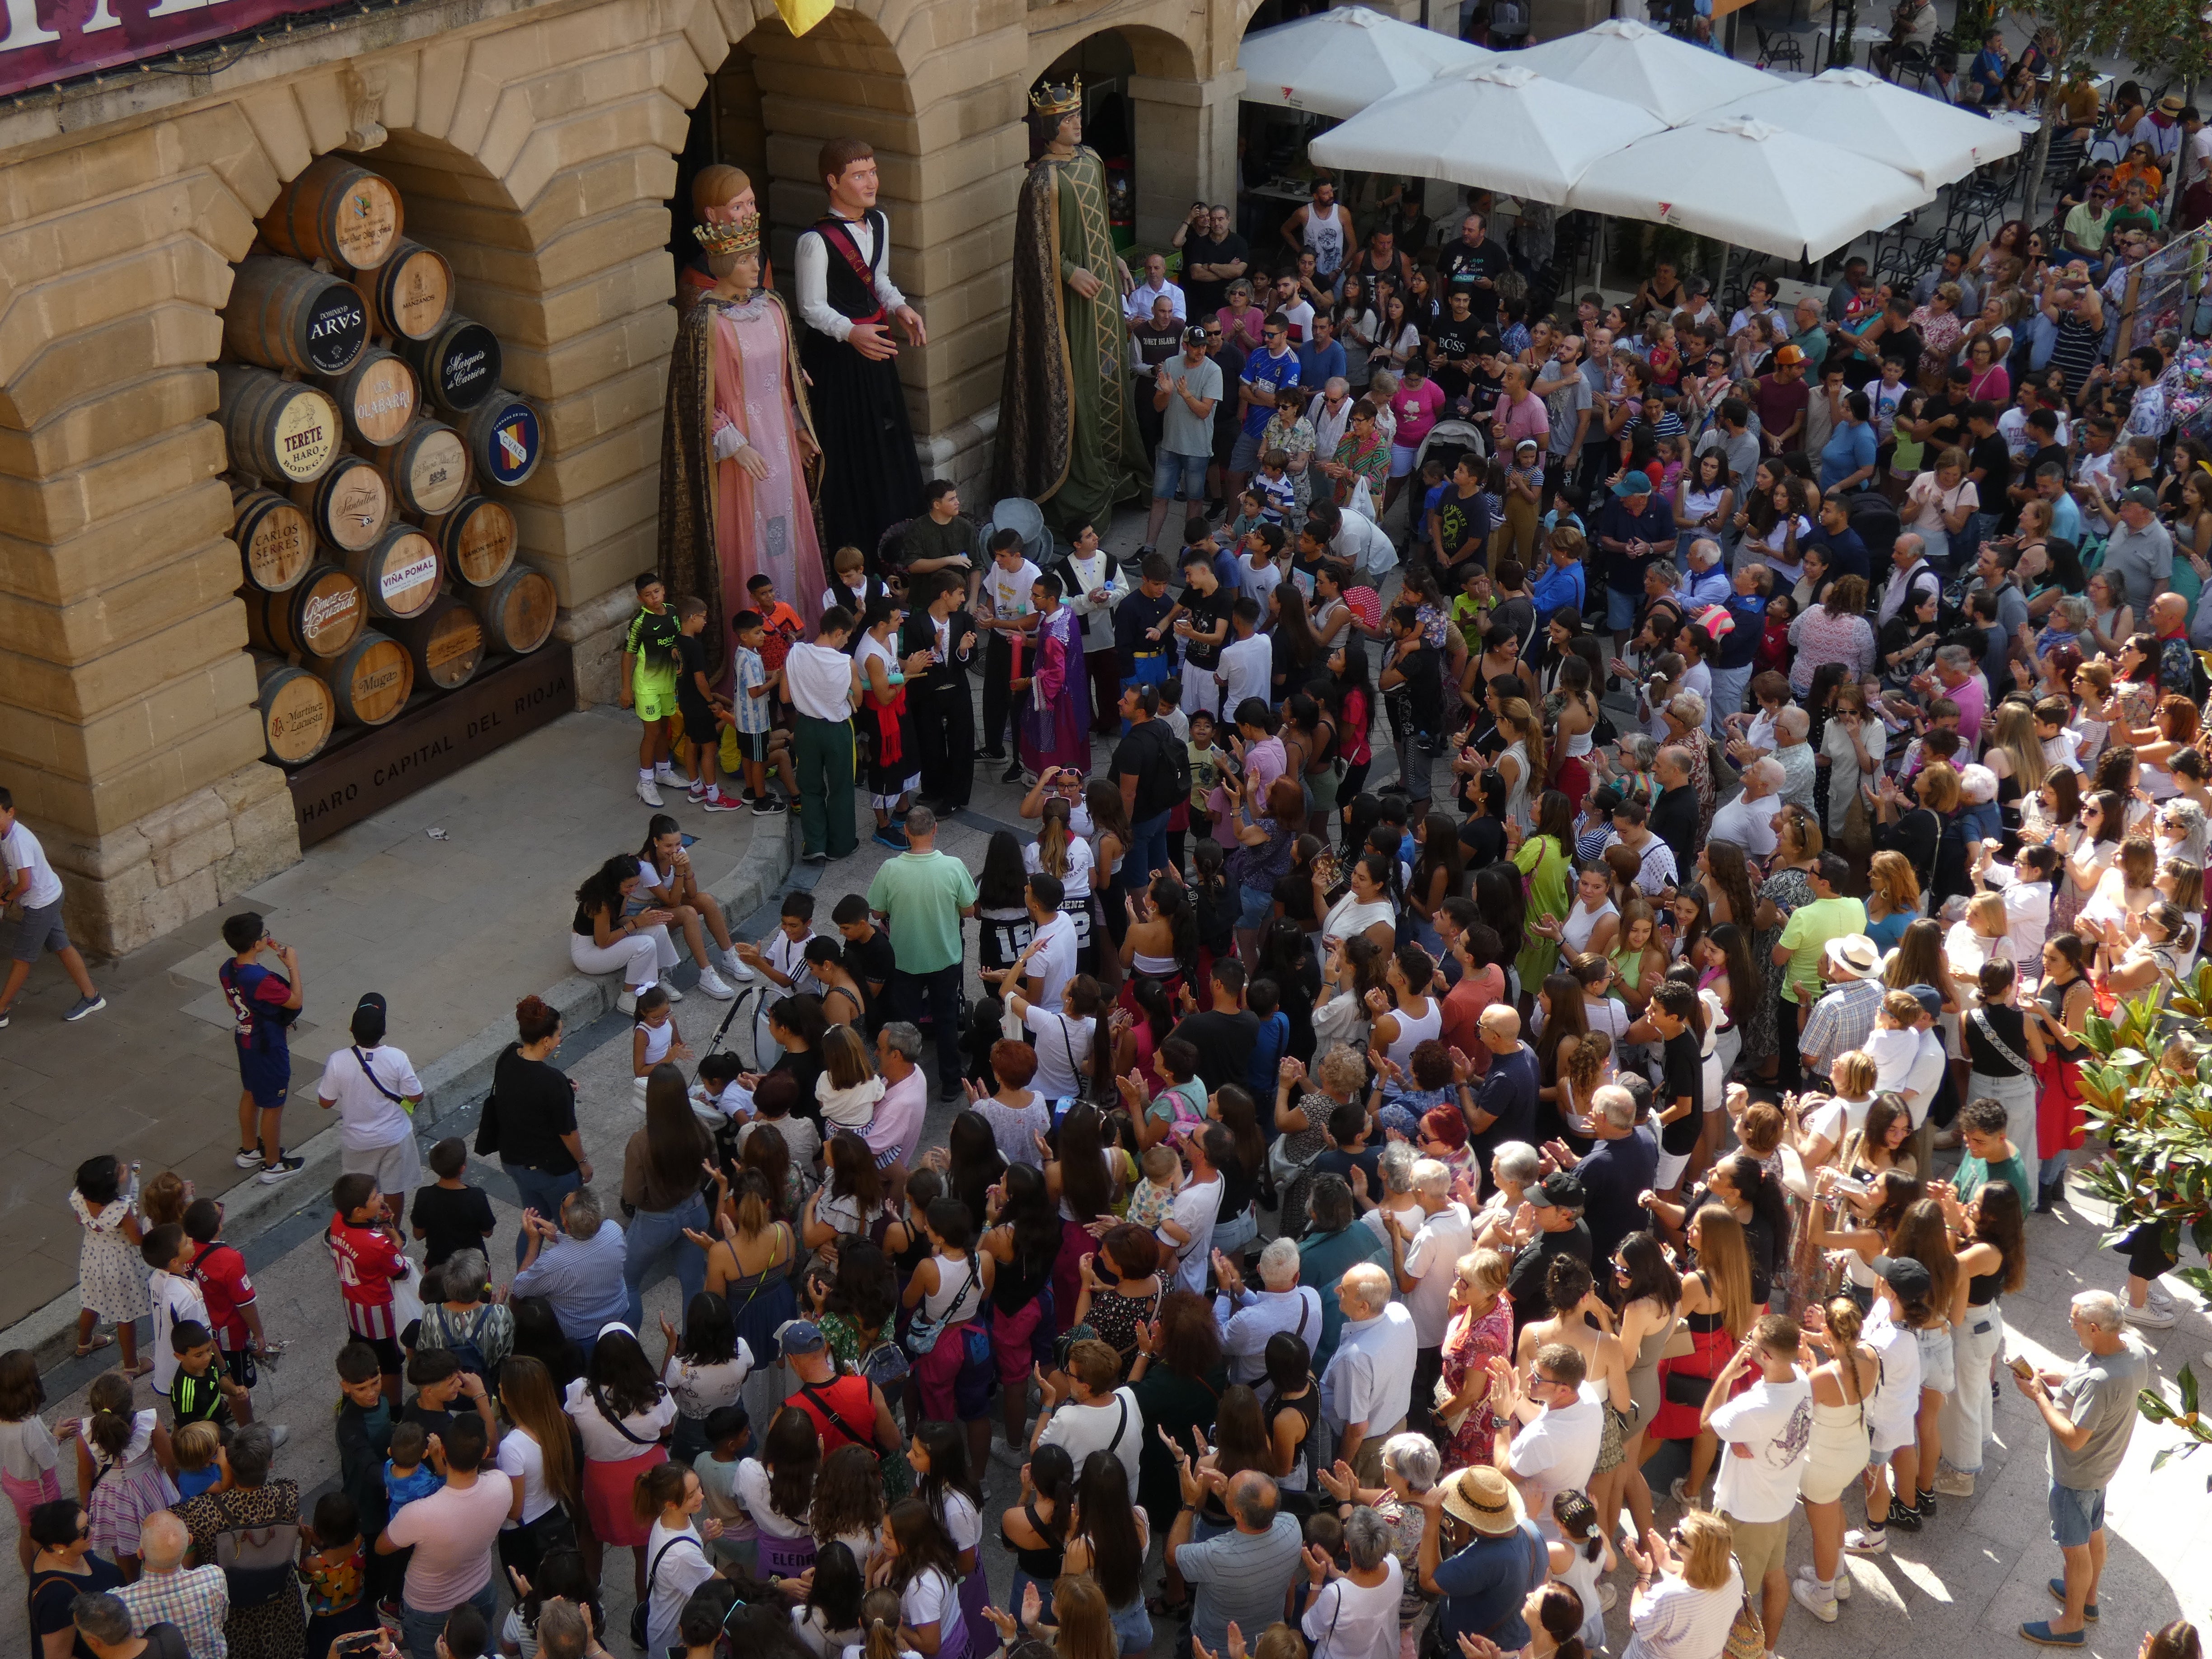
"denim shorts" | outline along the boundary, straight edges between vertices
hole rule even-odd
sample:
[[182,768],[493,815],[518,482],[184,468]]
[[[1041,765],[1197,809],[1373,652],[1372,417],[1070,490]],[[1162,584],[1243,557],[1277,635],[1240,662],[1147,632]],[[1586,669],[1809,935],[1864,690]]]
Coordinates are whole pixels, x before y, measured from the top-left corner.
[[1245,884],[1240,886],[1240,912],[1238,926],[1245,929],[1256,931],[1267,922],[1275,900],[1273,890]]
[[1609,586],[1606,588],[1607,631],[1617,634],[1626,631],[1635,625],[1636,612],[1641,601],[1639,595],[1622,592]]
[[1211,461],[1210,455],[1186,455],[1171,453],[1162,447],[1158,453],[1154,465],[1152,494],[1157,500],[1170,501],[1176,498],[1179,488],[1182,500],[1195,503],[1205,500],[1206,474]]
[[2072,1489],[2053,1482],[2049,1490],[2049,1510],[2053,1540],[2063,1549],[2086,1547],[2104,1525],[2106,1489]]

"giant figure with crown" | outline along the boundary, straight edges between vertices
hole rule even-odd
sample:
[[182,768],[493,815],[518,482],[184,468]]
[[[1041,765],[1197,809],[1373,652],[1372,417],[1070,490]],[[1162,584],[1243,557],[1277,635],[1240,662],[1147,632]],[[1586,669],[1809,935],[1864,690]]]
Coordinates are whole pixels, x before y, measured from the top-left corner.
[[825,584],[811,500],[822,459],[788,317],[779,295],[760,286],[760,221],[757,215],[702,223],[696,228],[714,283],[682,317],[672,356],[663,437],[660,514],[660,570],[672,600],[696,595],[708,605],[707,653],[718,679],[732,660],[729,619],[752,605],[746,585],[754,575],[765,574],[811,624]]
[[1148,475],[1132,402],[1127,336],[1119,304],[1121,266],[1112,241],[1104,164],[1097,152],[1082,143],[1082,90],[1079,80],[1066,85],[1043,84],[1030,94],[1033,161],[1022,185],[1017,208],[1010,325],[997,434],[997,493],[1036,500],[1054,525],[1066,533],[1088,520],[1103,528],[1116,501],[1142,498],[1148,489]]

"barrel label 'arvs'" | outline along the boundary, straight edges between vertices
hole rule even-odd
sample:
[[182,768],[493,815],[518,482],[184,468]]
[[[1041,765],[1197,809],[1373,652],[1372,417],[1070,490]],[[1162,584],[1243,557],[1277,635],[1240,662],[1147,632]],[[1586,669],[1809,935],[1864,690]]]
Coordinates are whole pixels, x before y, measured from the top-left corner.
[[322,374],[340,374],[360,357],[368,325],[366,307],[351,287],[334,285],[321,295],[310,312],[307,325],[307,353],[311,369]]

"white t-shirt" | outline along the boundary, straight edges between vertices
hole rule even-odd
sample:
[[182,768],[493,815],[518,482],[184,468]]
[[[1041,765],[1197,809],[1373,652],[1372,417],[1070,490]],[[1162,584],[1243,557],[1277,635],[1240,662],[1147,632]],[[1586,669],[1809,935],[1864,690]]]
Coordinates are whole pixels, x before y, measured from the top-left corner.
[[1047,1008],[1059,1007],[1066,982],[1075,975],[1078,967],[1076,930],[1073,918],[1060,911],[1036,928],[1033,940],[1036,948],[1030,958],[1030,969],[1041,984],[1036,1001]]
[[902,1594],[902,1607],[906,1626],[917,1631],[927,1626],[936,1626],[940,1641],[962,1623],[962,1618],[957,1587],[951,1578],[936,1568],[927,1568],[909,1582]]
[[1224,714],[1233,719],[1235,709],[1248,697],[1267,702],[1272,672],[1272,644],[1267,636],[1256,632],[1246,638],[1234,640],[1223,649],[1217,677],[1223,685],[1222,703]]
[[526,1428],[513,1427],[501,1438],[495,1467],[521,1486],[524,1496],[520,1522],[528,1524],[555,1506],[559,1500],[545,1486],[543,1450],[533,1436]]
[[1880,1379],[1875,1394],[1868,1403],[1867,1418],[1879,1443],[1893,1449],[1910,1442],[1922,1393],[1920,1354],[1916,1333],[1893,1322],[1887,1300],[1877,1300],[1864,1321],[1862,1334],[1881,1359]]
[[1182,1252],[1175,1280],[1178,1288],[1202,1294],[1209,1264],[1212,1237],[1223,1194],[1222,1183],[1218,1176],[1209,1182],[1188,1183],[1177,1193],[1170,1206],[1169,1218],[1190,1235],[1188,1243],[1177,1246],[1163,1228],[1158,1235],[1163,1246]]
[[677,1643],[677,1628],[684,1608],[695,1590],[714,1576],[714,1566],[696,1528],[689,1525],[673,1531],[656,1519],[649,1533],[645,1558],[649,1576],[649,1595],[647,1620],[647,1652],[665,1652]]
[[[1060,877],[1065,898],[1079,898],[1090,894],[1095,860],[1091,847],[1087,841],[1073,835],[1066,849],[1067,863],[1065,873]],[[1025,871],[1033,876],[1042,869],[1038,842],[1031,841],[1024,847],[1023,853]]]
[[30,878],[21,901],[27,908],[36,908],[49,906],[62,898],[62,884],[48,862],[41,844],[19,817],[0,841],[0,860],[4,860],[9,886],[17,874],[27,870]]
[[649,1411],[623,1418],[620,1430],[601,1412],[583,1377],[570,1382],[564,1398],[564,1410],[577,1426],[586,1461],[619,1463],[643,1455],[675,1421],[678,1413],[675,1399],[665,1393]]
[[1925,1031],[1878,1029],[1871,1032],[1863,1049],[1877,1066],[1876,1093],[1896,1092],[1905,1098],[1915,1131],[1926,1118],[1941,1083],[1946,1056],[1942,1038],[1934,1028]]
[[1829,1143],[1832,1149],[1840,1149],[1846,1135],[1863,1128],[1875,1096],[1869,1095],[1863,1099],[1856,1100],[1837,1096],[1807,1121],[1807,1128],[1811,1134]]
[[1112,1450],[1124,1466],[1133,1488],[1138,1478],[1142,1441],[1147,1429],[1133,1391],[1127,1386],[1117,1388],[1109,1401],[1092,1406],[1073,1401],[1064,1402],[1054,1412],[1043,1430],[1038,1443],[1059,1445],[1066,1450],[1079,1471],[1093,1451]]
[[[1710,1426],[1726,1445],[1719,1460],[1717,1498],[1720,1509],[1738,1520],[1756,1523],[1787,1520],[1797,1503],[1801,1465],[1808,1452],[1812,1412],[1811,1388],[1802,1371],[1794,1369],[1791,1381],[1781,1384],[1759,1380],[1714,1412]],[[1736,1445],[1748,1446],[1750,1456],[1736,1455]]]
[[1576,1403],[1568,1408],[1547,1407],[1534,1421],[1522,1427],[1511,1440],[1510,1467],[1527,1511],[1547,1539],[1564,1541],[1552,1511],[1553,1497],[1561,1491],[1586,1487],[1601,1447],[1604,1422],[1603,1395],[1594,1384],[1585,1382],[1578,1388]]
[[342,1147],[353,1152],[395,1146],[412,1134],[412,1119],[394,1096],[419,1100],[424,1090],[405,1052],[386,1043],[369,1049],[352,1044],[332,1050],[318,1087],[318,1098],[337,1110]]
[[[735,1357],[726,1362],[702,1364],[672,1353],[661,1376],[681,1415],[702,1419],[715,1410],[737,1403],[743,1386],[757,1363],[748,1343],[742,1337],[737,1340]],[[821,1218],[821,1208],[830,1202],[826,1194],[817,1206],[817,1218]]]
[[1072,1018],[1062,1012],[1028,1005],[1023,1022],[1036,1036],[1036,1070],[1030,1086],[1048,1100],[1073,1096],[1076,1091],[1079,1070],[1087,1073],[1091,1066],[1098,1022],[1094,1018]]
[[176,1323],[190,1320],[207,1325],[210,1316],[203,1294],[194,1280],[157,1269],[149,1273],[148,1286],[153,1324],[150,1357],[153,1364],[152,1379],[156,1393],[167,1396],[180,1364],[172,1349],[171,1333]]
[[980,592],[989,600],[994,615],[1001,621],[1027,616],[1033,609],[1031,589],[1040,575],[1037,567],[1025,558],[1012,573],[1003,568],[994,556],[986,563]]
[[1473,1249],[1473,1221],[1465,1206],[1455,1202],[1424,1219],[1418,1231],[1406,1246],[1403,1263],[1405,1273],[1419,1276],[1419,1282],[1403,1297],[1413,1318],[1418,1345],[1425,1349],[1440,1346],[1450,1316],[1449,1300],[1456,1277],[1458,1260]]
[[758,1458],[747,1457],[739,1462],[733,1487],[737,1498],[762,1534],[783,1540],[807,1535],[810,1529],[810,1516],[789,1517],[775,1509],[770,1498],[770,1473]]
[[1362,1587],[1346,1577],[1333,1577],[1309,1602],[1301,1624],[1305,1635],[1313,1641],[1313,1659],[1394,1659],[1399,1649],[1398,1607],[1403,1588],[1403,1571],[1395,1553],[1383,1557],[1384,1581],[1377,1586]]
[[977,1506],[962,1492],[948,1487],[944,1493],[944,1510],[942,1518],[957,1554],[979,1547],[982,1534],[982,1522]]

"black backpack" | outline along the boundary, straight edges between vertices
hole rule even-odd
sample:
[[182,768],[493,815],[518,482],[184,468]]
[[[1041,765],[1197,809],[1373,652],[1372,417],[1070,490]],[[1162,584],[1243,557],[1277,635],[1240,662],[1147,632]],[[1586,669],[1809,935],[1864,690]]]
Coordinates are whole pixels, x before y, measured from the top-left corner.
[[1145,775],[1139,791],[1142,811],[1139,816],[1149,817],[1171,810],[1176,802],[1187,799],[1193,784],[1188,751],[1163,720],[1156,717],[1132,731],[1150,732],[1158,758]]

